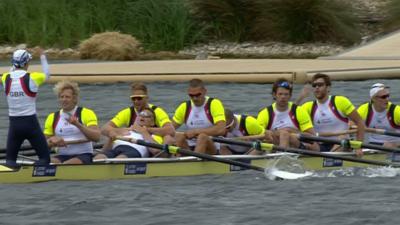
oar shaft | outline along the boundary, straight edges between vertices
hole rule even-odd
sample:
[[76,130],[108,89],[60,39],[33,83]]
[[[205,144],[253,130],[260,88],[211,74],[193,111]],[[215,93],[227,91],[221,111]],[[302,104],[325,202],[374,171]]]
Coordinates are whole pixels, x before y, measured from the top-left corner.
[[[175,147],[175,148],[178,152],[186,155],[193,156],[203,159],[206,159],[211,161],[215,161],[227,164],[238,166],[249,169],[251,169],[264,172],[264,168],[245,163],[228,159],[221,158],[206,154],[196,152],[189,150],[184,149]],[[127,141],[141,145],[153,148],[155,148],[163,150],[167,150],[169,151],[171,146],[154,143],[147,142],[143,140],[138,140],[131,138],[121,137],[117,137],[117,139]]]
[[339,159],[344,161],[348,161],[360,163],[382,166],[393,166],[393,164],[388,162],[371,160],[359,158],[350,157],[339,155],[334,154],[324,153],[308,150],[293,148],[283,148],[278,146],[274,146],[273,150],[287,152],[296,153],[304,155],[322,157],[335,159]]
[[[366,129],[365,127],[365,131],[371,133],[375,133],[383,135],[398,137],[400,137],[400,133],[395,132],[386,130],[384,129],[371,128],[367,127]],[[357,129],[357,126],[351,126],[351,128],[356,129]]]
[[323,142],[333,144],[337,144],[343,146],[352,147],[353,144],[358,145],[362,148],[366,148],[379,150],[387,152],[395,152],[400,153],[400,149],[398,148],[392,148],[384,146],[371,144],[368,144],[357,141],[353,141],[344,139],[343,140],[333,139],[326,138],[313,136],[305,135],[300,135],[299,137],[301,141],[308,140],[312,141]]
[[212,137],[212,139],[215,143],[216,142],[227,144],[232,144],[240,146],[249,147],[254,147],[254,145],[255,144],[252,144],[256,142],[250,142],[238,140],[234,140],[225,138],[217,137]]
[[[293,148],[286,148],[270,144],[257,142],[249,142],[216,137],[212,139],[217,142],[228,144],[233,144],[241,146],[254,147],[259,150],[265,150],[263,151],[272,150],[286,152],[294,153],[312,156],[322,157],[336,159],[340,159],[340,160],[356,162],[382,166],[394,166],[398,167],[399,165],[387,162],[377,161],[365,159],[350,157],[334,154],[320,152],[308,150]],[[317,136],[314,141],[318,141],[320,140]]]
[[[88,142],[90,141],[86,140],[77,140],[75,141],[68,141],[66,142],[67,146],[69,144],[76,144]],[[20,150],[18,151],[29,151],[34,150],[32,146],[21,146]],[[102,143],[98,143],[93,145],[94,148],[102,148],[103,146],[103,144]],[[0,154],[2,153],[6,153],[6,149],[4,148],[5,149],[0,149]]]
[[[318,134],[319,136],[324,137],[330,137],[343,135],[348,134],[352,134],[357,132],[356,128],[351,130],[347,130],[336,132],[323,132]],[[259,135],[241,136],[237,137],[233,137],[232,139],[241,140],[248,140],[263,139],[265,138],[265,134],[259,134]],[[293,133],[293,135],[298,135],[294,133]]]

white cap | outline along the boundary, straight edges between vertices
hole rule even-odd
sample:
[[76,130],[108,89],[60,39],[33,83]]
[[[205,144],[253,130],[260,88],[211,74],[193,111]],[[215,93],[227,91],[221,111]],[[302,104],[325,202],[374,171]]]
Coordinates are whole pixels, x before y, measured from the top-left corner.
[[13,54],[12,61],[13,66],[17,68],[21,68],[25,66],[32,58],[32,55],[27,51],[22,49],[18,49],[20,50],[16,50]]
[[380,83],[376,83],[372,85],[370,91],[370,96],[371,98],[375,96],[378,92],[385,89],[390,88],[389,86],[385,86],[384,84]]

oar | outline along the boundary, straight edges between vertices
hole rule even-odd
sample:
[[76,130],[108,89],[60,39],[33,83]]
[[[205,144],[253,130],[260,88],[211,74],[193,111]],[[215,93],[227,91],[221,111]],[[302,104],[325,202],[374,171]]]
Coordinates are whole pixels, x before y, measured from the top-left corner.
[[394,148],[378,145],[364,143],[360,141],[351,140],[347,139],[340,140],[336,139],[332,139],[320,137],[305,135],[300,135],[298,136],[301,141],[308,141],[306,140],[312,141],[323,142],[327,143],[340,145],[343,147],[348,147],[356,149],[364,148],[380,150],[380,151],[400,153],[400,148]]
[[359,158],[350,157],[339,155],[320,152],[314,151],[295,148],[289,148],[291,147],[286,148],[267,143],[263,143],[258,141],[253,142],[249,142],[229,139],[217,137],[213,137],[212,140],[215,142],[230,144],[254,148],[258,150],[271,151],[273,150],[278,151],[295,153],[305,155],[320,157],[336,159],[361,163],[383,166],[389,166],[400,167],[400,164],[371,160]]
[[126,141],[140,145],[146,146],[147,147],[159,149],[168,152],[172,154],[179,153],[186,155],[197,157],[202,159],[206,159],[212,161],[216,161],[222,163],[238,166],[245,168],[263,172],[265,171],[265,168],[264,168],[241,162],[223,158],[216,157],[211,155],[200,153],[185,149],[170,145],[165,145],[154,143],[147,142],[143,140],[133,139],[135,138],[122,137],[118,137],[116,138],[121,140]]
[[[28,157],[31,156],[35,156],[37,155],[35,151],[31,150],[30,151],[26,151],[20,154],[17,155],[20,156],[24,156]],[[0,159],[5,159],[6,157],[6,153],[5,155],[4,153],[0,155]],[[52,154],[56,153],[57,152],[52,149],[50,152]]]
[[[371,133],[375,133],[383,135],[398,137],[400,137],[400,133],[395,132],[386,130],[384,129],[371,128],[367,127],[366,129],[365,127],[365,131]],[[357,129],[357,126],[351,126],[352,129]]]
[[[65,143],[68,145],[72,144],[76,144],[88,142],[90,141],[86,140],[73,140],[71,141],[66,141]],[[21,147],[19,151],[27,151],[34,150],[32,146],[28,146],[29,145],[25,146],[21,146]],[[103,146],[103,144],[101,143],[97,143],[92,146],[95,148],[102,148]],[[1,150],[0,148],[0,153],[6,153],[6,148],[2,148]]]
[[[355,129],[350,129],[352,130],[348,130],[336,132],[323,132],[318,134],[318,136],[327,137],[338,136],[348,134],[356,133],[358,131]],[[263,134],[259,134],[261,135],[255,135],[245,136],[235,137],[232,139],[243,140],[249,140],[262,139],[266,136]]]

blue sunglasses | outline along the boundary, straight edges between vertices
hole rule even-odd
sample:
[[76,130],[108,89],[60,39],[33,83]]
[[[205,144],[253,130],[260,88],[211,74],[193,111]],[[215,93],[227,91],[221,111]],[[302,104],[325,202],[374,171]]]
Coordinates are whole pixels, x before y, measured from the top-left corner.
[[276,86],[285,88],[290,89],[291,88],[291,84],[288,82],[284,81],[284,82],[277,83],[279,84]]

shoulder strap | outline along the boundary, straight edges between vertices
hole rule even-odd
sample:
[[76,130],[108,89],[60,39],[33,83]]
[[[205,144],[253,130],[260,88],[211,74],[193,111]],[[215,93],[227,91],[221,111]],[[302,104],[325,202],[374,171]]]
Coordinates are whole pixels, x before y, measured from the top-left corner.
[[82,121],[82,112],[83,108],[81,107],[77,107],[76,111],[75,112],[74,116],[78,118],[79,123],[83,124]]
[[249,134],[246,127],[246,121],[247,115],[241,115],[241,118],[239,124],[239,129],[245,137],[246,136]]
[[268,123],[266,129],[269,130],[271,129],[273,123],[274,117],[275,116],[274,111],[272,105],[271,105],[267,107],[267,110],[269,118]]
[[128,125],[130,127],[135,121],[137,116],[135,110],[133,106],[131,106],[130,109],[130,115],[131,113]]
[[396,106],[395,104],[391,104],[389,108],[387,116],[391,126],[396,129],[400,129],[400,125],[397,125],[395,122],[394,118],[394,114]]
[[300,128],[296,112],[298,106],[297,105],[293,103],[289,112],[289,116],[292,121],[297,128],[300,129]]
[[54,111],[54,116],[52,125],[53,131],[54,132],[59,121],[60,117],[60,111],[56,111],[55,113]]
[[188,119],[189,115],[191,111],[191,102],[189,99],[186,103],[186,107],[184,119],[184,123],[186,123]]
[[373,111],[371,102],[368,102],[367,116],[366,117],[365,123],[368,128],[370,124],[371,123],[373,115]]
[[315,99],[312,103],[311,110],[311,117],[312,121],[314,121],[314,117],[317,109],[318,107],[318,105]]
[[[60,119],[60,111],[56,111],[55,113],[54,111],[54,116],[52,126],[53,128],[53,132],[55,130],[58,123]],[[76,111],[75,112],[74,116],[78,118],[79,123],[83,124],[82,119],[82,113],[83,107],[77,107]]]
[[205,106],[205,112],[207,116],[207,117],[212,124],[214,124],[214,122],[211,112],[211,102],[215,99],[213,98],[208,98],[207,102]]
[[30,90],[29,86],[30,82],[30,73],[26,73],[25,75],[20,78],[20,80],[21,86],[24,92],[30,97],[36,97],[36,95],[37,93]]
[[157,109],[159,107],[157,106],[153,105],[149,108],[151,108],[152,111],[153,109],[153,111]]
[[6,96],[9,95],[11,87],[12,79],[11,80],[11,75],[9,74],[7,74],[5,79],[5,92]]
[[342,116],[337,109],[335,102],[335,100],[336,96],[332,95],[330,101],[329,105],[332,111],[336,117],[346,123],[348,123],[348,118]]

